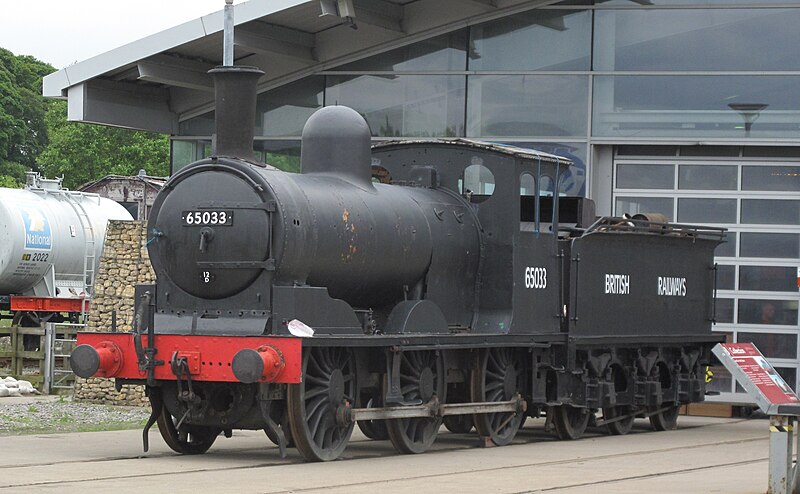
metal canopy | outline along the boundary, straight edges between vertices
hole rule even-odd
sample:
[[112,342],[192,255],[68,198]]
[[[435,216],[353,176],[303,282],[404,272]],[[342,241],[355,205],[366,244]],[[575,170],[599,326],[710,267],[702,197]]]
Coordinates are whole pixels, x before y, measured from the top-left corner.
[[[320,71],[473,24],[554,3],[554,0],[354,0],[356,30],[352,29],[345,20],[333,15],[321,16],[320,0],[251,0],[236,6],[235,59],[237,64],[257,66],[267,74],[259,81],[259,92],[274,88]],[[223,15],[222,10],[147,37],[68,67],[44,77],[43,96],[68,99],[69,120],[88,122],[174,134],[178,132],[178,122],[213,109],[213,89],[208,70],[221,63]]]

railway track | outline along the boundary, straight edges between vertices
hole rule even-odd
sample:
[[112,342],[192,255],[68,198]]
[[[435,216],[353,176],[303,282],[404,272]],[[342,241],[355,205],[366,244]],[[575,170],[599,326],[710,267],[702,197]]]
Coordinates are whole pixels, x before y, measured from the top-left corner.
[[[719,470],[737,471],[758,468],[766,484],[767,436],[763,421],[724,421],[683,417],[686,423],[679,431],[664,433],[646,432],[646,422],[637,423],[633,432],[624,438],[593,434],[580,441],[555,441],[543,428],[543,421],[533,421],[523,429],[513,444],[502,448],[479,449],[473,436],[442,432],[434,448],[425,455],[397,455],[387,441],[371,441],[358,434],[342,459],[332,463],[305,463],[300,455],[292,451],[286,459],[279,459],[277,448],[256,432],[244,432],[238,441],[222,441],[206,455],[194,457],[177,456],[163,448],[156,448],[147,455],[110,454],[138,447],[135,433],[127,432],[5,438],[14,443],[34,442],[59,444],[51,453],[37,461],[26,454],[0,466],[0,492],[110,492],[135,492],[167,485],[170,492],[196,492],[201,485],[209,492],[221,491],[213,486],[225,481],[226,491],[283,493],[294,492],[408,492],[416,490],[451,492],[489,491],[506,493],[531,492],[617,492],[619,487],[632,483],[655,486],[682,476],[706,477],[709,482],[694,492],[711,492]],[[105,435],[116,444],[104,454],[87,457],[78,449],[74,458],[59,458],[54,456],[59,448],[69,449],[71,443],[87,443],[86,451],[92,451],[84,437],[99,441]]]

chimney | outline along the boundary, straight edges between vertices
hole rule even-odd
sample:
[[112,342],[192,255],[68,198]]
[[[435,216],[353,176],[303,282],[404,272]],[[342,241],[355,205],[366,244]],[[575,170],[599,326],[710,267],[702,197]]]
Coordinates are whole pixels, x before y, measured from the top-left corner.
[[223,65],[209,71],[213,78],[215,87],[215,141],[213,155],[235,157],[255,162],[253,151],[257,82],[264,72],[256,67],[233,65],[233,31],[234,25],[232,0],[226,0],[224,15],[224,44]]

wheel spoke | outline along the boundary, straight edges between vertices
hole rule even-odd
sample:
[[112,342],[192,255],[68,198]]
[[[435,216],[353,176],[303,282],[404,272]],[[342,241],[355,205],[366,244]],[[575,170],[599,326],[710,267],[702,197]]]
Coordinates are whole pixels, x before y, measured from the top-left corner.
[[[332,402],[341,398],[353,403],[357,388],[355,376],[353,372],[354,365],[350,351],[343,348],[315,348],[307,350],[304,356],[304,374],[301,384],[290,385],[287,400],[289,423],[295,445],[306,459],[315,461],[336,459],[347,445],[353,428],[353,424],[342,427],[337,424],[333,412],[341,404]],[[341,391],[339,396],[330,394],[333,389]]]
[[487,369],[485,371],[487,378],[491,378],[494,380],[502,381],[504,379],[504,375],[500,373],[491,371]]
[[[485,351],[480,361],[481,365],[477,372],[472,374],[470,387],[472,401],[479,402],[496,402],[505,401],[511,398],[506,391],[506,380],[514,376],[515,386],[511,394],[522,393],[523,385],[519,351],[508,348],[494,348]],[[480,435],[491,439],[495,445],[505,445],[510,443],[516,434],[524,418],[523,413],[496,412],[487,414],[478,414],[474,416],[474,423]]]
[[328,392],[327,391],[324,387],[320,387],[306,392],[305,397],[306,402],[310,401],[313,398],[315,398]]
[[306,416],[309,420],[313,420],[318,415],[322,416],[325,410],[328,406],[328,396],[320,396],[313,401],[311,406],[306,406]]
[[[405,400],[412,401],[421,400],[423,396],[421,387],[430,385],[428,378],[432,380],[434,394],[444,401],[444,384],[438,371],[437,364],[441,357],[432,351],[406,351],[401,358],[400,374],[401,394]],[[417,418],[388,420],[386,424],[390,439],[395,447],[403,453],[420,453],[428,449],[434,441],[442,419]]]
[[307,383],[313,384],[325,390],[329,385],[329,379],[324,377],[319,377],[311,375],[305,375],[305,379]]
[[494,381],[488,382],[485,388],[487,394],[492,391],[497,389],[501,389],[504,387],[504,383],[498,380]]

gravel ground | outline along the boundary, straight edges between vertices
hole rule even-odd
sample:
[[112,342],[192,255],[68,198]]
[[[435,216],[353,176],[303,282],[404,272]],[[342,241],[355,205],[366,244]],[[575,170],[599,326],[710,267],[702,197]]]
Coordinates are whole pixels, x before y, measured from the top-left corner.
[[75,403],[68,398],[53,396],[43,396],[41,397],[9,398],[0,398],[0,436],[28,434],[98,431],[107,430],[135,429],[143,427],[149,414],[149,408],[129,407]]

